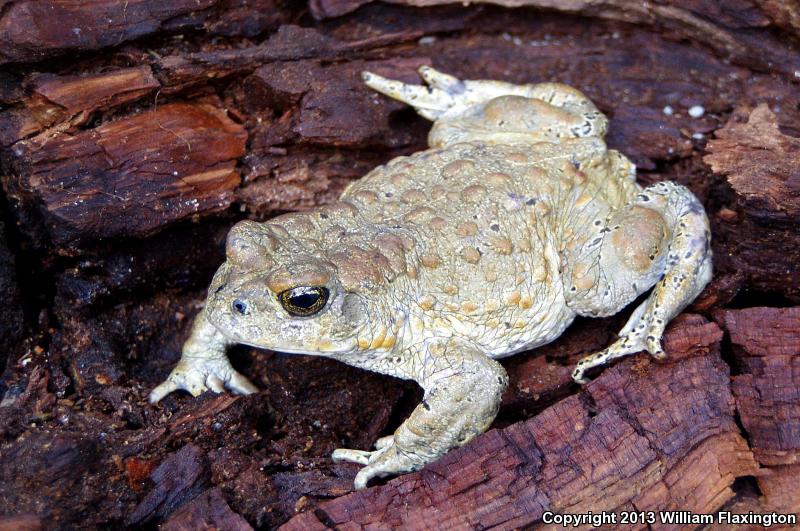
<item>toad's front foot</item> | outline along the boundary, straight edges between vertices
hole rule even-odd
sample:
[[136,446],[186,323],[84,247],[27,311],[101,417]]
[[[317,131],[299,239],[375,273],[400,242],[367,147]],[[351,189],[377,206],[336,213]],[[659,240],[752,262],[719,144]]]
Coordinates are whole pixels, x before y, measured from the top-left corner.
[[252,384],[249,380],[234,369],[226,357],[192,357],[184,355],[178,364],[165,381],[151,391],[149,398],[150,403],[155,404],[171,392],[178,390],[185,390],[196,396],[209,390],[219,393],[223,392],[227,389],[238,394],[249,394],[257,392],[258,388]]
[[497,413],[503,392],[509,381],[503,367],[471,344],[455,339],[445,341],[435,340],[416,347],[420,350],[406,353],[408,360],[425,359],[426,363],[416,379],[425,391],[422,403],[417,406],[411,415],[393,434],[376,441],[376,451],[337,449],[332,456],[335,461],[353,462],[365,466],[355,477],[355,488],[364,489],[371,479],[415,471],[433,462],[452,449],[464,445],[488,428]]

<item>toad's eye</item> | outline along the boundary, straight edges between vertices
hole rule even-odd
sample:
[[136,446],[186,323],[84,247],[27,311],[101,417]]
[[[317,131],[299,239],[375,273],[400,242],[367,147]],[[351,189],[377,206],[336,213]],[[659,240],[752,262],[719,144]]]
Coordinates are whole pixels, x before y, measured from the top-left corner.
[[278,297],[280,302],[283,307],[290,315],[297,316],[310,316],[320,311],[325,305],[329,296],[329,291],[326,287],[308,286],[300,286],[281,292]]
[[242,315],[247,315],[249,308],[247,303],[239,299],[233,300],[232,306],[235,311]]

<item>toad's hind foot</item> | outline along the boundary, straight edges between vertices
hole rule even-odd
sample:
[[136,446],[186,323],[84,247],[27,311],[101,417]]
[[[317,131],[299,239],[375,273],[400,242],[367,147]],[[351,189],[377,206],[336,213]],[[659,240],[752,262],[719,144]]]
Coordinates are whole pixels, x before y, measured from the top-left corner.
[[[605,349],[584,358],[579,361],[572,373],[572,377],[577,383],[585,384],[589,381],[584,375],[586,371],[594,367],[602,366],[612,360],[642,351],[648,351],[655,359],[664,359],[666,356],[661,346],[661,339],[664,329],[664,323],[653,322],[652,315],[649,319],[642,315],[642,322],[637,322],[635,330],[627,331],[623,329],[618,340]],[[637,308],[634,314],[643,314],[646,307],[646,302]]]
[[[608,273],[595,283],[602,293],[611,293],[633,280],[633,288],[616,302],[628,302],[655,282],[655,287],[649,296],[633,313],[619,335],[619,339],[607,348],[580,361],[572,375],[575,381],[585,384],[584,372],[590,368],[602,365],[613,359],[645,350],[658,359],[666,357],[660,342],[667,323],[695,299],[710,280],[712,271],[709,223],[701,204],[686,187],[670,182],[661,182],[644,189],[630,205],[612,217],[612,221],[625,219],[629,226],[635,227],[644,222],[650,228],[657,223],[652,219],[652,210],[660,214],[668,230],[663,243],[648,244],[647,240],[658,234],[657,229],[646,232],[640,229],[639,241],[628,241],[624,238],[611,238],[603,244],[599,261]],[[632,271],[621,264],[633,267],[645,261],[638,258],[655,259],[651,268],[635,277],[620,273]],[[651,253],[649,257],[638,257],[637,253]],[[601,308],[593,308],[596,316]],[[666,253],[656,250],[665,247]],[[619,308],[608,306],[613,312]]]
[[428,137],[432,148],[467,141],[477,141],[514,144],[546,141],[555,142],[565,138],[604,137],[608,122],[606,118],[583,93],[566,85],[551,83],[517,85],[505,82],[485,80],[462,80],[424,65],[418,71],[428,86],[408,84],[367,72],[362,73],[365,83],[376,91],[413,106],[420,115],[435,122]]

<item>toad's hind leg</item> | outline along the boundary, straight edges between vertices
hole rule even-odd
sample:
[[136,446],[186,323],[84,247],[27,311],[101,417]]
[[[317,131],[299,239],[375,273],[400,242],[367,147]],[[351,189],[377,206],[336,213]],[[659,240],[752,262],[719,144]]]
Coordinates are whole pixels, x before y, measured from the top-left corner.
[[[666,324],[696,298],[711,278],[711,256],[709,222],[701,204],[687,188],[673,182],[661,182],[646,188],[626,206],[612,214],[602,229],[603,239],[596,252],[569,266],[573,283],[566,288],[570,306],[583,315],[611,315],[656,284],[650,295],[633,313],[619,335],[619,339],[607,348],[580,361],[571,376],[580,383],[585,383],[584,371],[620,357],[646,349],[655,358],[664,358],[661,341]],[[583,291],[575,286],[592,286]]]
[[594,136],[603,137],[607,128],[608,120],[583,93],[568,86],[556,83],[548,83],[517,85],[505,82],[486,80],[461,80],[423,65],[418,71],[428,86],[408,84],[388,79],[369,72],[362,73],[365,83],[374,90],[413,106],[420,115],[435,122],[429,136],[430,147],[436,147],[468,141],[478,141],[498,143],[528,143]]

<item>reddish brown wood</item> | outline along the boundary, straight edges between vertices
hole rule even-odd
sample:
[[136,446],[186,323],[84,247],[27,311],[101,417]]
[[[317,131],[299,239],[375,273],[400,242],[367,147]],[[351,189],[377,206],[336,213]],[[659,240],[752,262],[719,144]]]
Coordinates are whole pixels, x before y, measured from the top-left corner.
[[51,138],[40,138],[15,144],[19,179],[3,181],[10,194],[29,197],[39,203],[52,240],[60,247],[68,248],[86,239],[146,235],[168,224],[200,213],[218,211],[227,207],[233,199],[232,191],[240,183],[235,161],[244,154],[246,134],[243,128],[229,119],[221,110],[207,105],[174,103],[161,106],[156,109],[104,124],[92,130],[73,135],[57,134]]
[[213,33],[228,35],[254,35],[280,21],[279,3],[272,0],[258,0],[247,2],[239,0],[178,0],[167,2],[155,0],[57,0],[44,2],[35,0],[7,0],[0,3],[0,63],[39,60],[64,53],[117,46],[124,42],[161,31],[187,30],[204,28]]
[[800,299],[800,233],[796,230],[800,219],[800,139],[782,133],[776,116],[765,103],[753,109],[739,108],[725,127],[718,131],[708,147],[709,153],[704,158],[714,172],[725,176],[736,195],[729,211],[720,220],[716,234],[718,239],[738,249],[735,255],[721,258],[746,276],[750,284],[761,289],[780,292],[794,300]]
[[149,67],[143,66],[81,76],[60,76],[44,74],[30,77],[30,94],[12,107],[0,112],[0,144],[7,146],[53,126],[54,130],[46,136],[51,136],[58,131],[84,124],[92,115],[94,111],[108,109],[131,102],[155,91],[160,85],[153,76]]
[[178,451],[171,454],[152,472],[151,478],[155,485],[147,494],[126,520],[127,525],[140,524],[151,520],[157,516],[164,517],[174,512],[176,508],[196,498],[208,485],[208,472],[206,460],[201,449],[189,443]]
[[740,372],[733,380],[733,390],[742,424],[747,432],[754,456],[761,465],[769,468],[758,475],[758,482],[767,504],[780,510],[797,512],[800,508],[800,493],[796,487],[800,464],[800,308],[750,308],[742,310],[723,310],[716,312],[716,318],[729,333]]
[[205,491],[190,502],[174,512],[161,528],[167,531],[193,531],[201,529],[215,529],[237,531],[249,531],[253,529],[244,518],[232,511],[224,499],[220,490],[216,488]]

